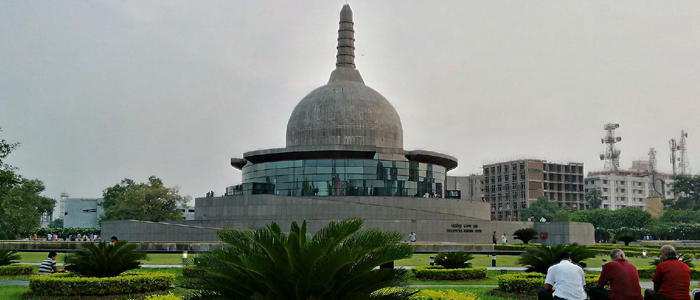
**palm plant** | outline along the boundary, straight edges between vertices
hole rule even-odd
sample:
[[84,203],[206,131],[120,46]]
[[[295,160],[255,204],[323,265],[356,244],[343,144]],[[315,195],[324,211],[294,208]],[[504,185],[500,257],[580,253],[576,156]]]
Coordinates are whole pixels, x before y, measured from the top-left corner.
[[66,270],[89,277],[114,277],[126,271],[138,268],[140,267],[140,261],[148,258],[146,253],[138,250],[138,245],[133,244],[129,244],[125,241],[120,241],[112,245],[105,242],[101,242],[97,244],[92,244],[88,243],[82,244],[83,248],[66,256],[65,260],[66,264]]
[[530,240],[535,240],[538,233],[534,228],[522,228],[515,231],[513,237],[514,239],[518,239],[522,241],[523,241],[524,244],[528,244]]
[[538,272],[546,275],[549,267],[560,262],[559,253],[565,251],[571,254],[572,262],[586,268],[586,264],[582,261],[596,256],[596,252],[588,249],[584,246],[577,243],[566,245],[557,245],[553,246],[541,245],[529,248],[522,254],[517,262],[521,265],[527,266],[526,272]]
[[435,264],[442,266],[446,269],[467,268],[471,268],[471,263],[467,262],[472,259],[473,259],[473,255],[471,253],[463,252],[440,252],[435,256],[434,261]]
[[216,249],[200,255],[197,266],[205,271],[200,281],[203,289],[202,298],[223,299],[318,299],[406,299],[410,293],[401,288],[373,297],[372,293],[383,288],[401,286],[407,279],[408,271],[400,269],[375,269],[380,265],[397,260],[411,257],[414,251],[410,245],[400,243],[403,236],[398,232],[384,232],[378,229],[361,229],[364,221],[357,218],[349,218],[339,222],[331,222],[312,236],[308,234],[306,220],[299,226],[297,222],[292,222],[290,232],[286,235],[278,224],[274,222],[256,230],[240,229],[217,229],[218,238],[226,245],[223,249]]
[[637,236],[634,234],[630,232],[626,232],[618,234],[615,237],[617,241],[621,241],[625,243],[625,246],[629,246],[629,243],[637,240]]
[[[692,268],[694,267],[693,260],[692,256],[687,256],[680,252],[677,255],[677,259],[682,262],[689,266],[688,267]],[[663,261],[658,257],[649,263],[649,264],[653,266],[657,266]]]
[[3,266],[17,263],[17,259],[18,261],[20,259],[20,255],[15,251],[14,250],[10,250],[0,249],[0,266]]

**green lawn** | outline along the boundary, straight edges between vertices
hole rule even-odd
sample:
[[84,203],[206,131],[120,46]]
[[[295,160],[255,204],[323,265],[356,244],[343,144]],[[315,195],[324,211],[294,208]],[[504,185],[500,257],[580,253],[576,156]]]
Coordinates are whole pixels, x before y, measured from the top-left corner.
[[21,295],[25,293],[29,292],[29,287],[25,286],[0,285],[0,300],[15,300],[22,299]]
[[[177,265],[182,264],[182,258],[181,254],[148,254],[148,260],[141,261],[143,264],[162,265]],[[46,252],[19,252],[21,257],[19,262],[28,262],[37,263],[41,262],[46,259],[48,255],[48,251]],[[56,261],[60,263],[64,262],[64,253],[59,253]]]

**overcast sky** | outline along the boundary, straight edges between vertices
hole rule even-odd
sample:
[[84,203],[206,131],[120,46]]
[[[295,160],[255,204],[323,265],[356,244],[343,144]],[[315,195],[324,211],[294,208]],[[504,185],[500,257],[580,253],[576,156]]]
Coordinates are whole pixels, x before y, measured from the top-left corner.
[[[7,160],[25,177],[42,179],[47,187],[45,195],[56,199],[64,189],[73,197],[101,197],[101,191],[126,177],[141,182],[153,174],[195,198],[211,190],[220,195],[227,186],[240,183],[241,173],[229,165],[229,159],[250,150],[284,147],[286,124],[295,105],[311,90],[326,83],[334,66],[339,12],[345,1],[4,1],[0,6],[0,138],[22,144]],[[384,95],[396,107],[403,124],[405,148],[439,151],[457,157],[460,165],[451,175],[478,173],[483,163],[518,157],[584,162],[586,172],[601,170],[603,124],[619,121],[621,167],[629,168],[633,159],[646,159],[650,147],[657,147],[659,169],[670,172],[668,139],[679,138],[681,129],[689,131],[688,146],[692,171],[700,171],[700,1],[628,1],[351,1],[355,17],[357,65],[366,83]]]

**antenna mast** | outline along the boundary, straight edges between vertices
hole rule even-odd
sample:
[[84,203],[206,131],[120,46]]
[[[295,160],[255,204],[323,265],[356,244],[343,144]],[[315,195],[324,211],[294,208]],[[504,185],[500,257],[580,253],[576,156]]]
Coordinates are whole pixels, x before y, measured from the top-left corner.
[[606,153],[600,155],[600,159],[605,161],[604,169],[607,171],[613,171],[619,169],[619,164],[620,150],[615,150],[615,144],[621,141],[623,139],[620,137],[615,137],[615,129],[620,127],[618,123],[609,123],[604,126],[606,133],[606,137],[601,139],[601,143],[606,145]]
[[680,148],[675,139],[671,139],[669,142],[669,146],[671,154],[670,155],[670,161],[672,165],[673,176],[675,177],[677,175],[676,158],[676,151],[681,149]]
[[681,133],[681,137],[680,142],[678,148],[680,150],[679,167],[679,171],[681,175],[689,175],[690,172],[689,168],[689,164],[686,145],[686,138],[688,135],[688,133],[682,130]]

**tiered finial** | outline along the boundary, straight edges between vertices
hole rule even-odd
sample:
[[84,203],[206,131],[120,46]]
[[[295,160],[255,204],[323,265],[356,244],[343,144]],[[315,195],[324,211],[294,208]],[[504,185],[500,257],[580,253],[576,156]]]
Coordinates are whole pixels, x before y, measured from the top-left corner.
[[354,29],[353,14],[349,4],[345,4],[341,9],[338,33],[337,58],[336,67],[343,67],[355,69],[355,65],[354,60],[355,56],[354,51],[355,50],[354,43]]

